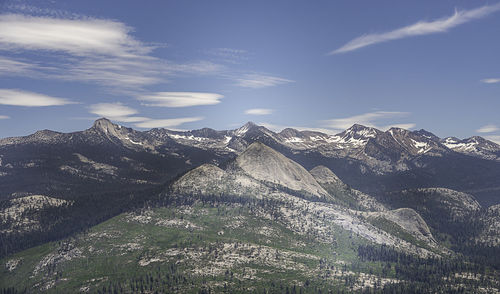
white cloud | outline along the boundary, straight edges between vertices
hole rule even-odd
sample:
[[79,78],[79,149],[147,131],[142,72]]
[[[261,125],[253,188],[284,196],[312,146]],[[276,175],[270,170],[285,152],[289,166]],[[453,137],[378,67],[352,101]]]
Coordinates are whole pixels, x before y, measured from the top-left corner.
[[133,56],[148,53],[151,49],[129,35],[132,29],[117,21],[94,19],[90,18],[84,19],[65,19],[46,17],[29,16],[17,14],[5,14],[0,16],[0,46],[4,49],[26,49],[39,50],[60,51],[75,55],[90,55],[101,54],[115,56]]
[[89,112],[97,115],[101,117],[104,117],[117,122],[134,123],[135,127],[146,128],[174,128],[185,123],[198,121],[204,119],[203,117],[191,117],[168,119],[155,119],[147,117],[135,116],[138,112],[137,110],[118,102],[114,103],[102,103],[94,104],[89,106]]
[[254,115],[268,115],[273,113],[273,111],[272,109],[256,108],[254,109],[249,109],[245,111],[245,114]]
[[139,100],[144,101],[146,106],[173,107],[184,107],[206,105],[212,105],[220,103],[220,100],[225,96],[218,94],[212,93],[190,92],[158,92],[152,94],[138,97]]
[[53,106],[57,106],[70,104],[74,104],[77,102],[73,102],[64,98],[55,97],[49,96],[42,94],[14,89],[0,89],[0,104],[7,105],[19,106],[34,107]]
[[183,117],[185,118],[163,119],[152,119],[142,122],[135,124],[136,127],[145,128],[174,128],[185,123],[194,122],[199,121],[205,119],[202,117]]
[[101,117],[105,117],[111,120],[119,122],[140,122],[150,120],[150,119],[145,117],[131,116],[138,113],[136,109],[126,106],[119,102],[114,103],[102,103],[94,104],[89,106],[89,112],[97,115]]
[[326,127],[338,130],[344,130],[350,127],[355,124],[360,124],[365,126],[378,128],[381,129],[386,129],[392,127],[392,126],[415,127],[415,124],[393,124],[380,127],[378,124],[381,121],[394,119],[399,118],[406,117],[411,114],[407,112],[398,112],[378,111],[375,112],[371,112],[344,118],[325,120],[324,122]]
[[489,133],[494,132],[500,129],[495,125],[491,124],[490,124],[488,125],[483,126],[476,130],[476,132],[483,133]]
[[333,54],[343,53],[355,50],[375,44],[414,36],[415,36],[447,32],[449,30],[457,26],[476,19],[479,19],[499,10],[500,10],[500,3],[497,4],[484,6],[470,10],[456,11],[452,16],[432,21],[423,21],[388,32],[363,35],[350,41],[341,47],[328,53]]
[[136,40],[132,34],[133,29],[118,21],[79,16],[76,17],[59,13],[49,16],[30,16],[19,14],[6,14],[0,15],[0,50],[18,53],[22,50],[38,53],[30,56],[30,61],[19,61],[0,58],[0,74],[5,72],[12,75],[93,83],[108,87],[114,92],[130,94],[140,92],[144,86],[165,82],[169,77],[183,75],[204,75],[218,73],[223,70],[222,66],[206,61],[188,62],[184,64],[177,64],[150,55],[155,47]]
[[500,78],[487,78],[489,79],[485,79],[481,80],[481,82],[489,84],[498,83],[500,83]]
[[10,117],[5,115],[0,115],[0,119],[10,119]]
[[102,103],[90,105],[89,109],[91,113],[96,114],[103,117],[120,117],[132,115],[137,113],[138,111],[134,109],[124,105],[122,103],[116,102],[118,103]]
[[247,74],[240,78],[236,78],[237,84],[238,86],[250,88],[261,88],[273,86],[292,82],[294,81],[286,79],[267,75],[255,74]]

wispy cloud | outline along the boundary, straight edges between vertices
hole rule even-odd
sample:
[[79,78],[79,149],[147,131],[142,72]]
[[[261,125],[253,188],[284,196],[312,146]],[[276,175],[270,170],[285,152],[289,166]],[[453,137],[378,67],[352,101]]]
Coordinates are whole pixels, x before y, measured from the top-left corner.
[[0,119],[10,119],[10,117],[5,115],[0,115]]
[[120,102],[116,102],[114,103],[102,103],[94,104],[89,106],[89,112],[97,115],[100,117],[104,117],[117,122],[134,123],[134,126],[141,128],[174,128],[185,123],[198,121],[204,119],[203,117],[189,117],[165,119],[156,119],[147,117],[137,116],[136,115],[139,111]]
[[242,87],[253,88],[261,88],[274,86],[293,82],[294,81],[283,78],[266,75],[258,74],[246,74],[239,78],[236,78],[237,85]]
[[228,48],[216,48],[206,51],[209,55],[210,55],[214,57],[219,61],[221,61],[227,63],[235,64],[239,64],[243,61],[249,60],[248,59],[248,55],[249,55],[248,51],[240,49]]
[[220,101],[224,96],[219,94],[213,93],[189,92],[159,92],[151,94],[138,97],[138,100],[145,101],[144,105],[148,106],[171,107],[185,107],[205,105],[212,105],[220,103]]
[[[63,11],[42,11],[30,6],[15,10],[36,15],[29,15],[14,13],[0,15],[0,51],[10,52],[14,56],[23,51],[32,53],[29,60],[16,60],[12,57],[0,57],[0,75],[5,75],[82,82],[100,85],[114,93],[134,96],[146,92],[144,87],[168,82],[173,78],[181,77],[206,76],[231,80],[240,86],[250,88],[262,88],[292,82],[284,78],[241,71],[237,72],[224,65],[205,60],[196,60],[179,63],[154,56],[154,49],[165,46],[164,44],[146,43],[139,40],[134,36],[132,28],[121,22],[115,20],[101,19],[67,13]],[[220,59],[235,61],[226,63],[237,63],[236,60],[243,60],[246,54],[245,50],[226,48],[218,48],[212,53]]]
[[94,104],[89,106],[89,112],[97,115],[101,117],[105,117],[118,122],[137,122],[149,120],[150,118],[133,116],[133,115],[139,113],[136,109],[126,106],[119,102],[114,103],[102,103]]
[[493,5],[486,5],[475,9],[459,11],[457,9],[454,14],[448,17],[432,21],[420,21],[414,24],[384,33],[367,34],[354,39],[337,49],[330,52],[329,54],[334,54],[343,53],[356,50],[361,48],[379,43],[415,36],[447,32],[447,31],[462,24],[478,19],[482,18],[490,14],[500,10],[500,3]]
[[476,130],[476,132],[481,133],[489,133],[494,132],[499,130],[499,129],[496,125],[490,124],[483,126]]
[[255,109],[251,109],[245,110],[245,112],[243,113],[250,115],[268,115],[273,113],[273,111],[272,109],[258,108],[253,108]]
[[487,78],[489,79],[485,79],[481,80],[481,82],[489,84],[500,83],[500,78]]
[[32,70],[36,68],[37,67],[33,64],[7,58],[0,56],[0,75],[24,74],[26,74],[32,72]]
[[0,15],[0,50],[8,52],[19,52],[23,50],[29,52],[36,52],[29,61],[22,61],[4,58],[0,58],[0,74],[4,74],[62,80],[77,81],[98,84],[120,93],[141,92],[144,86],[167,82],[170,77],[181,75],[204,75],[217,73],[223,70],[222,66],[206,61],[187,62],[182,65],[152,56],[153,50],[158,46],[141,42],[134,37],[132,28],[119,21],[78,16],[74,17],[59,13],[48,16],[29,16],[21,14],[6,14]]
[[136,127],[145,128],[175,128],[181,125],[186,123],[199,121],[204,119],[204,117],[182,117],[184,118],[162,119],[152,119],[142,122],[135,124]]
[[19,106],[32,107],[55,106],[65,105],[69,104],[73,104],[77,103],[64,98],[55,97],[42,94],[14,89],[0,89],[0,104],[5,105]]
[[63,19],[47,17],[28,16],[17,14],[0,15],[0,47],[4,49],[26,49],[60,51],[75,55],[94,55],[98,54],[124,57],[142,55],[149,52],[153,49],[136,40],[129,34],[131,29],[122,23],[108,20],[92,19]]
[[350,127],[355,124],[359,124],[364,125],[369,127],[373,127],[381,129],[387,129],[391,127],[400,126],[411,127],[415,127],[415,124],[412,123],[408,124],[398,124],[400,123],[384,124],[383,122],[388,120],[392,120],[407,117],[411,114],[407,112],[400,112],[378,111],[375,112],[371,112],[344,118],[339,118],[327,120],[324,121],[325,126],[332,129],[340,130],[344,130]]

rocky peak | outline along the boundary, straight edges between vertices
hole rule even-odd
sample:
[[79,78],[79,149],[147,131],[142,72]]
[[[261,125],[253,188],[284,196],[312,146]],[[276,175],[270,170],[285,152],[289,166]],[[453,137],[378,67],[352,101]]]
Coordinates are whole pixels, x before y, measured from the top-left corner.
[[105,118],[98,118],[94,123],[92,127],[95,130],[102,131],[106,133],[114,131],[121,128],[121,126],[115,124],[110,121],[109,119]]
[[244,135],[249,131],[250,131],[259,127],[259,126],[254,123],[250,121],[249,121],[241,127],[235,130],[235,135],[239,136],[243,136]]
[[415,134],[415,135],[424,137],[431,140],[438,142],[440,141],[440,138],[435,135],[434,134],[423,129],[421,129],[417,131],[412,132]]
[[343,136],[347,136],[355,138],[371,138],[375,137],[379,134],[383,132],[377,129],[372,127],[367,127],[359,124],[355,124],[349,128],[345,131],[342,133],[346,134]]
[[287,128],[285,129],[284,129],[278,134],[282,137],[287,138],[298,137],[302,137],[302,133],[299,131],[295,129],[291,128]]

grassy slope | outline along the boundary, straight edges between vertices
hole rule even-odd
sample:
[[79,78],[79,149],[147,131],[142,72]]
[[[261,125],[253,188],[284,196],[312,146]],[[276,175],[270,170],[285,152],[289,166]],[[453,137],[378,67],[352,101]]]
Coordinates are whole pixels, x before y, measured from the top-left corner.
[[[296,284],[314,286],[341,284],[341,279],[317,279],[329,271],[332,277],[346,268],[342,264],[357,263],[357,244],[365,242],[339,229],[335,244],[327,244],[316,241],[310,235],[294,233],[281,224],[264,216],[258,216],[247,207],[233,206],[207,207],[158,208],[138,214],[122,214],[93,228],[88,232],[62,242],[50,243],[21,252],[1,261],[2,265],[11,260],[20,260],[19,265],[10,273],[4,266],[1,271],[0,284],[4,286],[30,289],[49,288],[49,292],[74,292],[86,287],[92,292],[103,287],[109,288],[110,282],[132,292],[135,278],[168,275],[180,279],[161,286],[170,290],[197,291],[205,286],[212,288],[262,289]],[[73,257],[50,262],[35,274],[33,269],[51,254]],[[374,263],[369,268],[377,270],[378,264]]]

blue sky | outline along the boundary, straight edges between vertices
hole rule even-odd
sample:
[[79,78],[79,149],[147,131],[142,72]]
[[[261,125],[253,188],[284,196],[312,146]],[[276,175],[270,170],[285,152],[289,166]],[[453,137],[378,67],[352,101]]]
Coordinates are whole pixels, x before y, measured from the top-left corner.
[[478,134],[500,143],[500,37],[500,1],[24,1],[0,1],[0,137],[26,135],[40,129],[68,132],[88,128],[94,119],[105,116],[120,124],[139,129],[162,127],[173,129],[192,129],[204,127],[231,130],[251,120],[275,130],[291,127],[337,133],[355,123],[386,129],[391,126],[428,130],[440,136],[470,137]]

